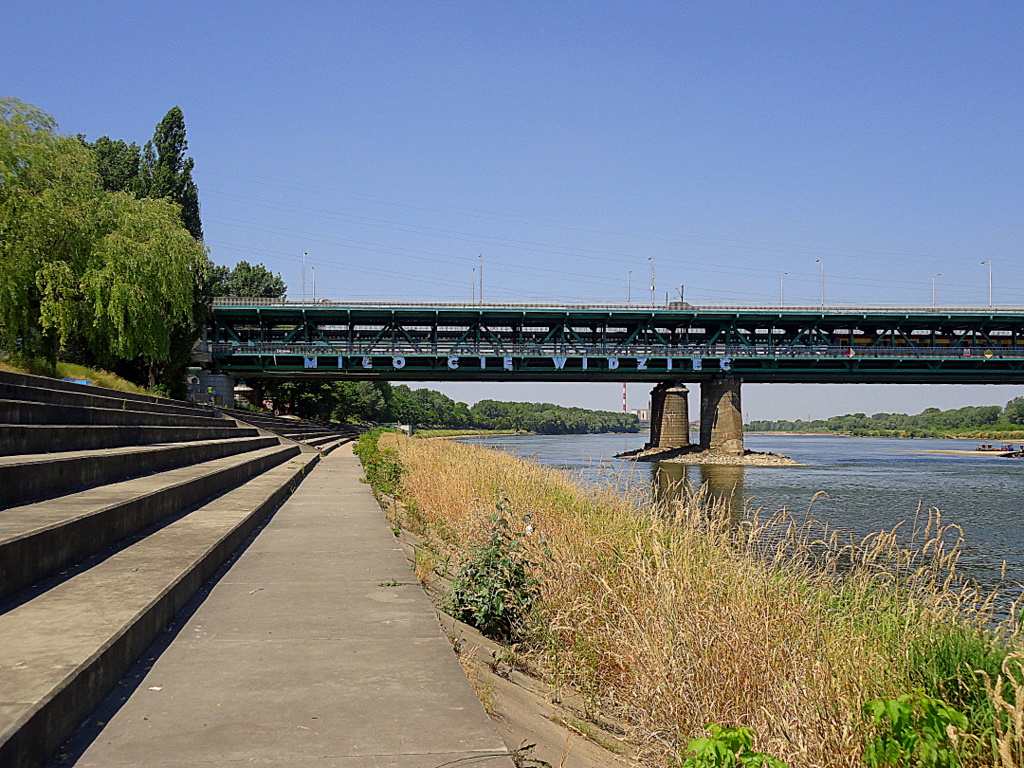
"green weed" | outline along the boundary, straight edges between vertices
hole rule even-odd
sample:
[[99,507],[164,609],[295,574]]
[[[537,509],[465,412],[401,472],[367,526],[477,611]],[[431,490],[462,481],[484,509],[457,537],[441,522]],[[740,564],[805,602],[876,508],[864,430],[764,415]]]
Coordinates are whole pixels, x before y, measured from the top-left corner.
[[983,672],[992,680],[998,676],[1008,652],[1006,646],[995,633],[952,622],[935,622],[930,631],[911,646],[908,658],[911,675],[928,695],[941,699],[965,713],[973,726],[972,730],[983,729],[991,724],[993,713],[991,701],[979,679],[978,672]]
[[486,540],[472,549],[456,575],[443,606],[445,611],[480,630],[484,635],[505,642],[513,641],[519,638],[523,618],[527,615],[538,592],[537,581],[528,573],[531,565],[522,550],[521,535],[513,532],[507,514],[507,500],[501,499],[497,505],[497,512],[489,518],[490,530]]
[[709,723],[706,727],[711,736],[691,740],[686,751],[692,754],[681,764],[681,768],[789,768],[783,760],[752,749],[754,733],[751,729],[742,727],[725,727]]
[[892,699],[877,699],[865,705],[865,712],[878,730],[876,737],[866,745],[863,755],[864,762],[871,768],[913,766],[917,768],[961,768],[962,749],[955,732],[967,730],[968,722],[967,717],[943,701],[930,697],[921,690]]
[[368,481],[378,499],[384,495],[396,496],[400,495],[403,470],[396,450],[379,447],[379,436],[387,430],[376,429],[361,435],[353,450],[362,462]]

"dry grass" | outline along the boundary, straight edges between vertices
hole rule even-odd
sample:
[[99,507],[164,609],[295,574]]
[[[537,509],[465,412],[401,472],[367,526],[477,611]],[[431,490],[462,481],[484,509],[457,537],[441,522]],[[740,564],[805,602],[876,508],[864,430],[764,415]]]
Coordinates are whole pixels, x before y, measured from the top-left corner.
[[[702,734],[706,723],[749,726],[759,734],[757,747],[799,766],[859,766],[864,724],[862,706],[871,699],[905,693],[920,685],[916,666],[952,622],[971,638],[993,622],[993,604],[956,578],[957,546],[944,543],[952,532],[933,515],[920,530],[905,533],[899,528],[849,543],[813,521],[799,525],[783,514],[764,521],[748,515],[739,526],[698,492],[666,508],[646,499],[629,498],[613,489],[585,489],[561,472],[475,445],[393,438],[407,472],[402,484],[416,505],[439,557],[458,562],[472,543],[483,538],[498,495],[507,498],[516,517],[530,516],[535,560],[542,563],[542,593],[524,649],[555,685],[572,685],[594,706],[631,724],[633,741],[656,764],[676,758],[690,738]],[[987,699],[1001,713],[998,750],[1008,756],[978,763],[1020,768],[1023,735],[1024,688],[992,681]],[[1001,691],[1015,691],[1008,701]]]

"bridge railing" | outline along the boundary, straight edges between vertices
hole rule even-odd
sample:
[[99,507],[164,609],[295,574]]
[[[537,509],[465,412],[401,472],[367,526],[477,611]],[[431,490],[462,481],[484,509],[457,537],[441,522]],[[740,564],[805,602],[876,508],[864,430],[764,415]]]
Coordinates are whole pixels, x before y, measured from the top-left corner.
[[486,343],[459,346],[423,345],[388,341],[374,344],[282,343],[216,343],[208,345],[215,356],[250,355],[317,355],[443,357],[449,356],[526,357],[588,357],[713,358],[728,357],[736,359],[890,359],[1024,359],[1024,347],[973,346],[937,347],[763,346],[725,345],[695,345],[670,347],[641,344],[625,346],[592,347],[579,345],[498,345]]
[[584,311],[653,312],[742,313],[796,313],[855,314],[872,313],[895,314],[983,314],[1024,315],[1023,307],[879,305],[769,305],[700,305],[678,302],[654,305],[634,303],[547,303],[543,302],[523,303],[495,303],[479,304],[459,302],[399,302],[338,300],[320,299],[315,302],[290,299],[253,298],[243,297],[215,297],[212,302],[214,308],[247,308],[328,309],[332,308],[351,309],[429,309],[482,311],[493,310]]

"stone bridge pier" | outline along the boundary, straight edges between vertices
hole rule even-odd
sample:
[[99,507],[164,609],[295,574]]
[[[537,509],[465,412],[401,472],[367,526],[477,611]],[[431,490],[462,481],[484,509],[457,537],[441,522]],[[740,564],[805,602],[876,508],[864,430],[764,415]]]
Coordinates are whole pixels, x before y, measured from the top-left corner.
[[701,383],[701,408],[700,449],[705,450],[715,450],[722,453],[740,456],[744,454],[743,425],[741,403],[741,382],[737,379],[718,378]]
[[[744,449],[742,415],[739,380],[730,378],[716,378],[701,384],[700,450],[712,450],[731,455],[743,455]],[[661,382],[651,391],[651,435],[647,448],[682,448],[690,445],[688,406],[689,389],[679,382]]]
[[682,383],[668,382],[661,382],[651,392],[651,435],[648,448],[677,448],[690,446],[688,403],[689,390]]

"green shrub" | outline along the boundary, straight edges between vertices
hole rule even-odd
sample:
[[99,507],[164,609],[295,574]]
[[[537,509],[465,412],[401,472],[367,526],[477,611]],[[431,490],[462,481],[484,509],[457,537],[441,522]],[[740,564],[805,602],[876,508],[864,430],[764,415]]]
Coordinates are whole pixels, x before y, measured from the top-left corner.
[[[910,647],[908,656],[911,678],[930,696],[943,700],[966,714],[975,731],[990,726],[993,714],[992,705],[977,671],[983,671],[992,681],[998,677],[1008,652],[1006,646],[995,634],[953,622],[943,622],[934,626],[932,631],[921,637]],[[1007,695],[1012,695],[1007,681]]]
[[955,740],[954,730],[965,731],[968,726],[967,718],[953,707],[919,690],[893,699],[877,699],[865,705],[865,712],[877,729],[876,737],[866,745],[863,755],[864,763],[872,768],[913,766],[919,768],[960,768],[962,750]]
[[360,459],[367,477],[367,481],[378,498],[385,495],[396,496],[400,495],[403,470],[396,451],[392,449],[380,449],[379,438],[382,433],[389,430],[378,428],[361,435],[353,450]]
[[714,724],[708,724],[709,737],[692,739],[687,748],[687,753],[691,753],[681,765],[681,768],[787,768],[787,764],[778,758],[753,750],[753,739],[754,733],[751,729],[742,727],[725,727]]
[[491,526],[487,540],[473,547],[454,580],[444,602],[443,609],[458,619],[479,629],[484,635],[503,642],[511,642],[520,638],[523,620],[528,614],[538,592],[537,582],[529,573],[531,564],[523,551],[522,534],[513,533],[507,514],[507,501],[503,499],[497,504],[497,513],[488,518]]

